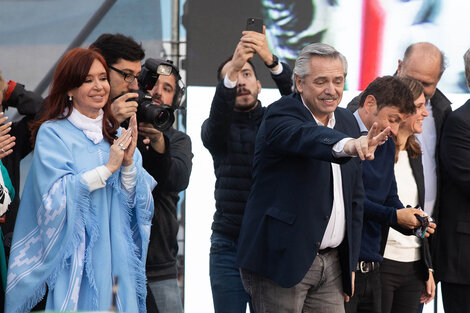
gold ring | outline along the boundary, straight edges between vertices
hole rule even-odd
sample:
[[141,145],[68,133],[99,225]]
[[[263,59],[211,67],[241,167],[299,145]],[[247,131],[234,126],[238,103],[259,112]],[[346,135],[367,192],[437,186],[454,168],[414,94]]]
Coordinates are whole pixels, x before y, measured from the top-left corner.
[[5,153],[5,150],[2,148],[0,149],[2,153]]

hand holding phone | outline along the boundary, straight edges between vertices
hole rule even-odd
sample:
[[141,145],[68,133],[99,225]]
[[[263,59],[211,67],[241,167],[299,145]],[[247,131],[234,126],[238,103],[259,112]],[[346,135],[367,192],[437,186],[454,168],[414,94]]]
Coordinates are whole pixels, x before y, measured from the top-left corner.
[[248,31],[254,31],[259,33],[263,33],[263,19],[261,18],[257,18],[251,17],[247,19],[246,28],[244,28]]
[[[423,210],[423,215],[415,214],[415,217],[420,221],[421,225],[421,226],[417,228],[413,231],[415,235],[416,236],[420,238],[424,238],[426,234],[430,222],[433,222],[434,224],[434,219],[430,216],[428,216]],[[417,209],[418,209],[422,210],[418,205]]]

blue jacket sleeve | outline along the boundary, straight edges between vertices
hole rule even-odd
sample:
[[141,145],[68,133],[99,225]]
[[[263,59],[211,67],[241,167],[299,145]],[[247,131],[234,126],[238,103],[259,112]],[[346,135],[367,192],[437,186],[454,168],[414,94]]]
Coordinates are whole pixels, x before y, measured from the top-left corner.
[[284,97],[270,106],[265,114],[264,123],[265,132],[264,130],[266,144],[275,150],[283,154],[296,155],[303,157],[310,157],[328,162],[343,163],[351,158],[335,158],[332,153],[333,146],[339,141],[347,137],[347,136],[336,130],[326,127],[317,125],[307,108],[294,97],[289,97]]
[[379,204],[374,202],[370,200],[366,197],[364,201],[364,216],[365,218],[379,223],[385,225],[391,226],[397,224],[396,208]]

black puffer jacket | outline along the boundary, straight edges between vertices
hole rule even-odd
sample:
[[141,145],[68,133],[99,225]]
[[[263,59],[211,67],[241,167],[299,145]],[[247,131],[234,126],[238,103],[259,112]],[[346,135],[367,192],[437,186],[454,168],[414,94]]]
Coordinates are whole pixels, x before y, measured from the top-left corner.
[[[222,79],[216,89],[212,104],[209,118],[203,123],[201,136],[204,145],[209,151],[213,157],[216,180],[215,190],[216,210],[212,226],[212,230],[229,236],[235,239],[238,237],[245,207],[251,185],[252,166],[256,136],[266,108],[259,102],[256,108],[249,112],[237,112],[233,110],[236,97],[236,88],[226,88]],[[283,70],[281,74],[272,76],[281,94],[286,95],[291,93],[292,81],[292,71],[287,64],[283,63]]]

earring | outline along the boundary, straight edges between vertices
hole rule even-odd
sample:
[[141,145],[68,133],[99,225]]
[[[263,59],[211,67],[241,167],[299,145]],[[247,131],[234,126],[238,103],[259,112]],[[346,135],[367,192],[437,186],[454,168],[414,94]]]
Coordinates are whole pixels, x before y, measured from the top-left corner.
[[68,99],[71,103],[73,99],[72,96],[69,96]]

